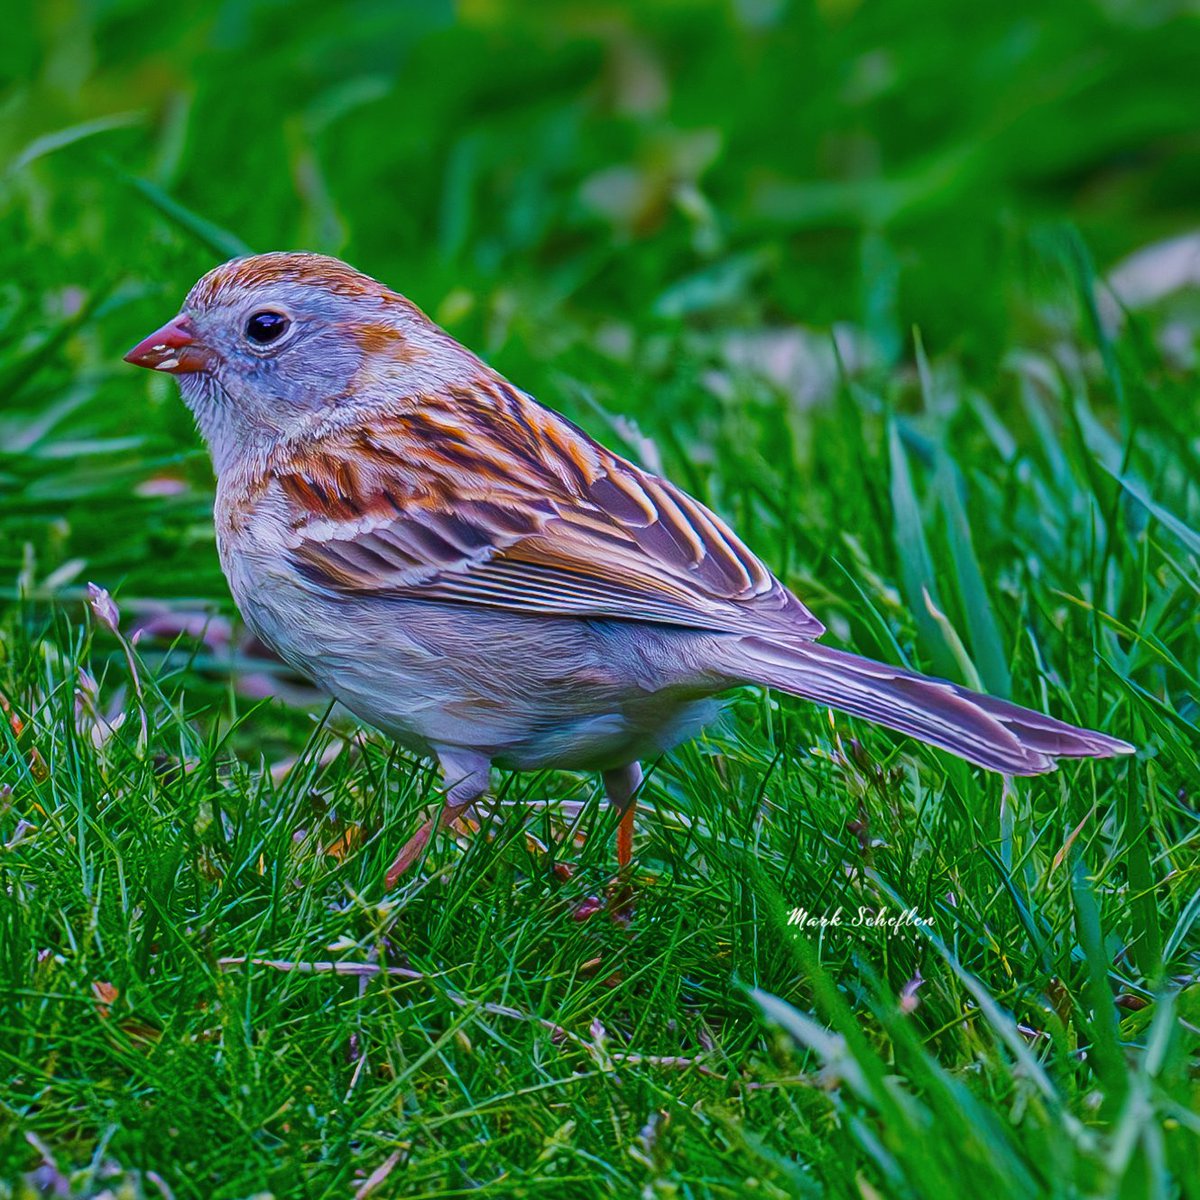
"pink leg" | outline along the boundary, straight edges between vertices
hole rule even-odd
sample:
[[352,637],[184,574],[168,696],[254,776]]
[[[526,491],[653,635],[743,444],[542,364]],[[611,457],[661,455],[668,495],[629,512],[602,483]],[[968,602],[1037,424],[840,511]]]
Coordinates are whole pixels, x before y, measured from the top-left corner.
[[490,761],[482,756],[468,752],[454,751],[439,754],[439,762],[446,786],[442,807],[439,813],[425,822],[403,847],[389,868],[386,877],[386,886],[391,889],[422,855],[435,829],[447,827],[488,789]]
[[635,808],[632,804],[622,817],[618,827],[617,836],[617,858],[619,870],[625,871],[631,866],[633,854],[633,840]]
[[635,762],[602,775],[608,801],[622,813],[617,833],[618,884],[609,895],[610,909],[614,918],[626,921],[632,916],[633,892],[628,879],[633,857],[634,818],[636,809],[635,796],[643,781],[643,774],[639,763]]
[[634,762],[623,767],[603,773],[603,781],[608,802],[622,814],[618,831],[617,855],[619,865],[623,868],[628,867],[632,860],[633,820],[635,809],[634,798],[643,781],[643,773],[639,764]]

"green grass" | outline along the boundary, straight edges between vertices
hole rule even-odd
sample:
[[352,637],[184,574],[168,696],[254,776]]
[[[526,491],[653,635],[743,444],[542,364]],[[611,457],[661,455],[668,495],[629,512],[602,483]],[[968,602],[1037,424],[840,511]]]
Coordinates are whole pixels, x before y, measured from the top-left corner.
[[[0,382],[0,737],[0,1196],[479,1196],[1200,1197],[1200,622],[1200,479],[1194,307],[1177,295],[1115,321],[1100,266],[1187,226],[1200,170],[1191,93],[1200,22],[1077,4],[967,14],[954,6],[631,5],[599,25],[568,4],[541,22],[516,5],[280,6],[50,7],[12,23],[0,132]],[[124,368],[119,353],[172,312],[196,275],[242,246],[331,249],[401,288],[528,389],[717,507],[829,625],[833,641],[970,682],[1137,743],[1137,756],[1009,782],[872,727],[760,692],[733,697],[726,723],[654,765],[639,815],[637,908],[627,926],[591,909],[613,879],[613,822],[588,776],[500,776],[486,832],[437,838],[419,872],[389,893],[385,867],[437,796],[433,772],[280,676],[244,640],[215,559],[208,464],[170,382]],[[791,909],[845,913],[842,927],[806,933],[787,923]],[[119,635],[87,605],[88,580],[116,595]],[[879,907],[932,922],[895,931],[852,921]]]

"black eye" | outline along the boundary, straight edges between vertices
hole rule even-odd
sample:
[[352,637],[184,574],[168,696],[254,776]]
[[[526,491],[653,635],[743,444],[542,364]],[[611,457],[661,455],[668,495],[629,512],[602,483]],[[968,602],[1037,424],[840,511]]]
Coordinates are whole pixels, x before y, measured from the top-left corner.
[[246,337],[255,344],[266,345],[278,339],[288,327],[289,321],[283,314],[271,311],[261,311],[255,313],[248,319],[245,330]]

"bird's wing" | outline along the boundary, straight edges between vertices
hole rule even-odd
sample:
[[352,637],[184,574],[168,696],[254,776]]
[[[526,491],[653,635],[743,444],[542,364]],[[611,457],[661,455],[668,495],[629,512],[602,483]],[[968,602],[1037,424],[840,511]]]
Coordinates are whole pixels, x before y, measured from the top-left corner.
[[787,631],[792,637],[818,637],[824,628],[715,514],[674,486],[611,453],[566,420],[495,377],[440,395],[423,395],[369,422],[361,422],[277,457],[269,475],[282,491],[291,520],[289,551],[297,568],[317,585],[336,593],[452,602],[537,615],[616,618],[730,632]]

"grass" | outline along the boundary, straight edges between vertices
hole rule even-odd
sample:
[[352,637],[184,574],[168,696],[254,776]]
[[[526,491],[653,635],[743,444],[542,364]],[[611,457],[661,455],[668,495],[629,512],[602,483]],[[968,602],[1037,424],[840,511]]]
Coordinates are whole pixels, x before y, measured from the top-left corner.
[[[167,31],[134,5],[15,22],[0,199],[6,284],[0,296],[0,693],[5,699],[0,790],[0,1195],[272,1196],[1193,1197],[1199,1195],[1200,795],[1200,483],[1191,310],[1177,297],[1121,317],[1095,268],[1176,230],[1197,166],[1185,70],[1200,35],[1191,17],[1138,22],[1083,4],[964,19],[953,54],[928,24],[870,11],[664,4],[591,26],[569,5],[538,26],[515,5],[352,7],[336,22],[319,5],[271,6],[231,2],[216,17],[185,4]],[[438,837],[419,873],[388,892],[385,867],[437,795],[432,772],[274,671],[239,629],[213,550],[208,465],[168,380],[133,375],[118,354],[169,313],[196,275],[243,244],[333,249],[402,288],[536,394],[716,506],[849,646],[968,681],[1137,743],[1137,757],[1007,782],[881,730],[760,692],[733,697],[726,722],[653,766],[638,822],[638,903],[627,927],[594,908],[613,878],[613,820],[587,776],[500,776],[485,831]],[[776,135],[802,53],[810,82],[785,151]],[[844,915],[825,930],[788,923],[794,909]],[[922,918],[894,929],[856,919],[879,910]],[[87,581],[113,591],[118,614],[88,597]]]

